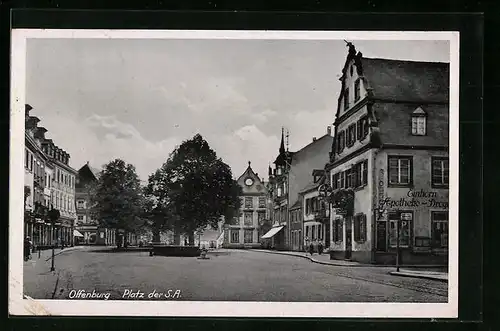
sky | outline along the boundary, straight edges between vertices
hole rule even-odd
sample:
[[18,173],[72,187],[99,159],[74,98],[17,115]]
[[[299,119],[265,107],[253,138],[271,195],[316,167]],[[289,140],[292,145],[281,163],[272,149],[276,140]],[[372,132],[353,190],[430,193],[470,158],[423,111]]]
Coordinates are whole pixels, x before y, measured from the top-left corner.
[[[71,155],[70,165],[77,170],[87,162],[96,169],[117,157],[134,165],[140,178],[144,180],[164,163],[176,146],[200,133],[223,161],[230,165],[235,179],[242,174],[250,162],[253,170],[267,180],[268,165],[276,158],[279,148],[282,126],[289,130],[289,147],[292,152],[312,142],[313,137],[322,137],[334,120],[339,92],[341,71],[348,53],[344,40],[281,40],[136,39],[27,39],[26,102],[33,107],[31,114],[41,119],[39,124],[48,130],[46,136]],[[365,57],[440,62],[449,62],[449,41],[370,41],[353,41],[356,48]]]

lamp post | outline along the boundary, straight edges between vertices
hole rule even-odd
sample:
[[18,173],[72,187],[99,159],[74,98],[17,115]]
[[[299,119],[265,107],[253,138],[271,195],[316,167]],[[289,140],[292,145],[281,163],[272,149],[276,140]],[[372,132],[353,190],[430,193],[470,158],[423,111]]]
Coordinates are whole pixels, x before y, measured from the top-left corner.
[[[53,234],[54,232],[57,236],[56,226],[56,222],[59,218],[60,216],[60,212],[56,209],[54,209],[51,205],[51,209],[48,213],[49,219],[52,225]],[[50,271],[55,271],[55,248],[53,235],[52,240],[52,250],[51,267]]]
[[400,211],[398,217],[396,224],[397,222],[396,231],[397,232],[396,239],[397,239],[396,246],[396,271],[399,272],[400,268],[399,262],[400,256],[400,225],[402,213]]

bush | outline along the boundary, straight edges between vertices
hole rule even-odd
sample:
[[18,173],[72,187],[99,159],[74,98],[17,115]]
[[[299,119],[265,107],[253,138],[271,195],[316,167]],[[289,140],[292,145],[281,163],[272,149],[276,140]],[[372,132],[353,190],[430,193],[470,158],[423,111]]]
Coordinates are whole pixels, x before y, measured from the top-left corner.
[[161,256],[171,256],[192,257],[198,257],[201,253],[200,249],[196,246],[153,246],[152,250],[154,255]]

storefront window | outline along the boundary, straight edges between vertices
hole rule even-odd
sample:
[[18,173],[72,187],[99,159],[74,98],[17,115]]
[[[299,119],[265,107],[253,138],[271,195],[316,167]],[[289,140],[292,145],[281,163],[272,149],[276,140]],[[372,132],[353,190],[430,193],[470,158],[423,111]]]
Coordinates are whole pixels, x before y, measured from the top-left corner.
[[[389,235],[390,235],[389,242],[391,247],[397,247],[397,222],[400,222],[399,226],[400,228],[399,239],[400,237],[399,246],[402,247],[409,247],[411,238],[410,234],[411,232],[411,226],[412,216],[404,220],[398,220],[398,214],[396,213],[389,215],[390,219],[389,220],[390,224]],[[413,215],[410,213],[404,213],[408,215]]]
[[432,242],[434,248],[448,248],[448,212],[432,212]]

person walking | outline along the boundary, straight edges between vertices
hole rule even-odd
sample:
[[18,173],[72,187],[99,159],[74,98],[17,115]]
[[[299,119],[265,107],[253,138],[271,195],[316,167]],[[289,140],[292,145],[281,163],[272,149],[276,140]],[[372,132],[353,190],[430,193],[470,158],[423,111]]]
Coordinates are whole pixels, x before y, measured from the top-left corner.
[[323,245],[322,241],[319,241],[318,246],[318,253],[320,256],[323,252]]
[[32,244],[31,240],[29,236],[27,236],[24,241],[24,260],[27,261],[30,259],[31,259],[31,254]]
[[309,252],[311,256],[313,255],[314,251],[314,245],[312,241],[311,242],[309,246]]

